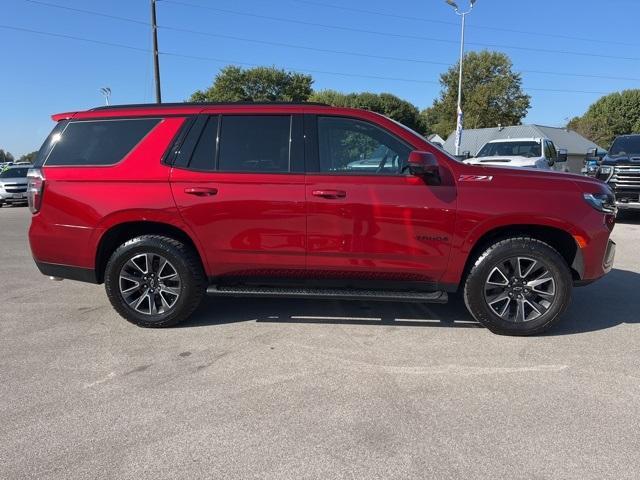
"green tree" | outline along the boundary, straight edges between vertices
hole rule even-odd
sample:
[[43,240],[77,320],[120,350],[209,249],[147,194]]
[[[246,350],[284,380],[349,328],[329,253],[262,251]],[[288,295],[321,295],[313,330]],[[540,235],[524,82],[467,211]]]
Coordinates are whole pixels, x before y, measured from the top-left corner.
[[19,157],[18,161],[21,162],[26,162],[33,163],[38,153],[38,151],[34,151],[23,155]]
[[0,149],[0,163],[11,162],[15,161],[14,160],[14,156],[9,152],[2,149]]
[[310,97],[308,101],[322,103],[337,107],[352,107],[352,97],[357,94],[347,94],[334,90],[328,89],[326,90],[314,91]]
[[389,93],[382,93],[378,94],[366,92],[345,94],[332,90],[324,90],[322,91],[314,92],[309,99],[311,101],[325,103],[333,106],[357,108],[365,109],[379,113],[389,117],[419,132],[424,132],[425,128],[418,108],[409,102]]
[[622,134],[640,133],[640,89],[634,89],[615,93],[604,96],[590,106],[586,113],[582,116],[573,118],[567,126],[605,148],[610,145],[615,137]]
[[[467,53],[464,58],[464,68],[462,108],[464,112],[464,128],[481,128],[497,126],[498,124],[509,125],[518,125],[525,116],[530,106],[530,97],[523,92],[521,75],[512,71],[512,63],[508,56],[499,52],[482,51]],[[432,106],[422,113],[425,125],[432,131],[446,138],[455,130],[457,114],[457,100],[459,80],[459,62],[440,76],[442,90]]]
[[219,72],[211,86],[205,90],[198,90],[189,99],[193,102],[219,102],[252,101],[262,102],[281,101],[301,102],[307,100],[312,92],[313,80],[311,76],[287,71],[273,67],[260,67],[245,69],[235,66],[227,66]]

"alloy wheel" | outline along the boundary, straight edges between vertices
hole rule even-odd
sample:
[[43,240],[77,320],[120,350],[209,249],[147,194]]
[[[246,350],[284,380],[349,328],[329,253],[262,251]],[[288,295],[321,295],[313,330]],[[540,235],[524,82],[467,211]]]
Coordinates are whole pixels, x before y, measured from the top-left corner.
[[119,276],[119,287],[120,293],[129,307],[138,312],[147,315],[158,315],[167,313],[176,305],[181,293],[181,279],[175,267],[164,256],[154,253],[141,253],[130,258],[122,267]]
[[486,279],[484,289],[484,298],[491,310],[502,319],[512,322],[526,322],[534,320],[545,314],[553,304],[556,298],[556,282],[548,267],[538,260],[524,256],[510,257],[494,266]]

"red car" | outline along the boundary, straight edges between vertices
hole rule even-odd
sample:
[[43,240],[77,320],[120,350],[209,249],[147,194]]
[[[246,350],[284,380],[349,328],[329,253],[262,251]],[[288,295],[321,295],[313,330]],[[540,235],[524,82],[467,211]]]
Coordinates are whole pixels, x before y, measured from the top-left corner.
[[460,291],[472,316],[494,332],[517,335],[535,334],[551,326],[569,305],[572,287],[599,279],[611,269],[616,245],[609,238],[615,222],[615,204],[611,190],[604,183],[584,177],[554,172],[464,165],[430,143],[424,137],[394,121],[372,112],[313,104],[174,104],[117,106],[53,115],[57,124],[42,147],[29,177],[28,197],[33,216],[29,234],[33,256],[41,272],[48,276],[104,284],[112,305],[127,320],[144,327],[171,326],[190,317],[205,293],[216,296],[326,298],[432,302],[446,302],[448,293]]

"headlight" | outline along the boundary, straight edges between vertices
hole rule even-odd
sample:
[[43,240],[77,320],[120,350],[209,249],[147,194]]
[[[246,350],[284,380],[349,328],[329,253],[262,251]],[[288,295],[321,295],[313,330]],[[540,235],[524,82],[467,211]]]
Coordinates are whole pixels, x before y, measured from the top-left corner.
[[615,203],[615,195],[608,193],[584,193],[584,197],[585,201],[595,209],[603,213],[610,214],[615,214],[617,210]]

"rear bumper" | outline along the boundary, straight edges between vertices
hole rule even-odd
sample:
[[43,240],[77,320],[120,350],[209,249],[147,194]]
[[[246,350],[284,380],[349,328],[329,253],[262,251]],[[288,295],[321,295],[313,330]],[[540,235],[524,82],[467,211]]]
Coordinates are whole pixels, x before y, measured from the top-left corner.
[[85,269],[95,269],[96,236],[99,232],[93,228],[81,226],[47,222],[41,212],[33,216],[29,232],[29,241],[33,258],[38,262],[56,265],[69,265]]
[[35,262],[38,268],[43,275],[65,279],[97,284],[98,282],[94,269],[83,268],[74,266],[64,265],[36,261]]

